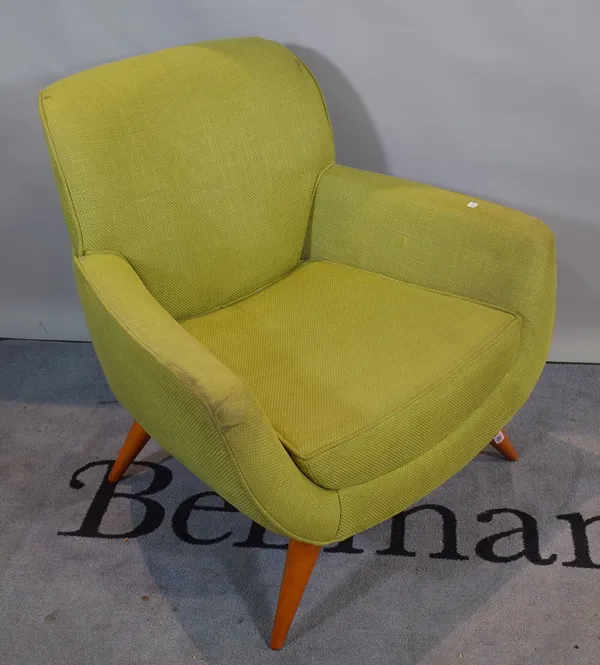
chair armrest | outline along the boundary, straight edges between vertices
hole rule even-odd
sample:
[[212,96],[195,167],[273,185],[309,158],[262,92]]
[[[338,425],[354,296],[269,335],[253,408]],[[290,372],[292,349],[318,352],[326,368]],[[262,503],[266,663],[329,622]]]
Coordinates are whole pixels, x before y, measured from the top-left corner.
[[[539,376],[549,349],[555,312],[555,254],[553,233],[541,221],[520,212],[460,194],[414,182],[346,167],[335,165],[324,173],[316,189],[312,222],[307,240],[307,252],[310,258],[345,263],[410,283],[480,302],[522,317],[521,362],[527,363],[531,376]],[[471,201],[477,203],[477,207],[468,207]],[[535,384],[530,379],[528,391]]]
[[[345,263],[404,281],[483,302],[526,315],[532,303],[554,289],[554,240],[552,232],[540,221],[523,213],[463,195],[407,180],[336,165],[324,173],[317,188],[309,244],[310,258]],[[478,207],[467,207],[472,200]]]
[[94,253],[74,258],[76,282],[94,346],[110,387],[119,401],[146,430],[168,451],[230,503],[265,527],[296,539],[331,543],[339,525],[339,501],[336,492],[319,488],[303,475],[286,452],[253,394],[244,382],[182,328],[154,298],[125,259],[110,253]]

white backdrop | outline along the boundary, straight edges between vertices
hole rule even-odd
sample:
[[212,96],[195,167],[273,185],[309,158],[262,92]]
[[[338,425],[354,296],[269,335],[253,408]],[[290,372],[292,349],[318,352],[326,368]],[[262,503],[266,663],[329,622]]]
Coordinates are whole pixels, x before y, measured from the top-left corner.
[[339,162],[415,179],[517,207],[544,219],[557,235],[559,271],[558,317],[552,353],[553,360],[600,362],[600,221],[597,202],[600,185],[600,2],[594,0],[339,0],[45,0],[0,1],[0,336],[58,339],[87,339],[71,275],[69,242],[60,211],[37,114],[37,90],[60,77],[106,61],[177,44],[231,36],[260,35],[286,43],[302,57],[319,79],[332,114]]

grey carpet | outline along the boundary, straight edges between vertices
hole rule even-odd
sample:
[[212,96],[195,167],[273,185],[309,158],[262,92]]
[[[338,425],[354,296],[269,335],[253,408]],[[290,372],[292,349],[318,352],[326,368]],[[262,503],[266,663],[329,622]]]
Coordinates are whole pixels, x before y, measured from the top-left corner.
[[[599,664],[600,658],[600,519],[584,528],[580,520],[600,516],[600,366],[549,365],[529,402],[508,428],[522,455],[518,464],[505,463],[492,448],[480,455],[460,473],[422,502],[445,514],[448,529],[443,540],[441,515],[429,508],[406,517],[405,541],[401,539],[402,519],[391,520],[321,556],[284,650],[275,654],[266,647],[283,562],[282,539],[258,529],[214,495],[188,499],[209,490],[172,458],[165,459],[153,441],[141,456],[150,463],[121,482],[116,491],[130,495],[149,490],[150,513],[139,500],[109,495],[103,482],[107,464],[86,465],[115,458],[130,419],[112,399],[89,344],[9,341],[0,341],[0,664],[31,665],[233,663],[446,665],[456,663],[508,665]],[[524,526],[526,531],[499,539],[494,546],[487,537]],[[455,517],[457,544],[452,543]],[[488,513],[501,508],[516,512]]]

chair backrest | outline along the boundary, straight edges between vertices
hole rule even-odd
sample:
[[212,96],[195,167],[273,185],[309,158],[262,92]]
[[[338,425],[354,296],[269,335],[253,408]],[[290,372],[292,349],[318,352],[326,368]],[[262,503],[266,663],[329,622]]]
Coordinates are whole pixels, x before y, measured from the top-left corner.
[[61,200],[76,255],[105,250],[124,255],[157,300],[177,319],[204,313],[251,293],[290,271],[300,259],[312,205],[315,185],[320,172],[334,160],[333,140],[328,116],[319,88],[305,66],[285,46],[261,39],[246,38],[187,45],[106,64],[60,80],[40,92],[40,110]]

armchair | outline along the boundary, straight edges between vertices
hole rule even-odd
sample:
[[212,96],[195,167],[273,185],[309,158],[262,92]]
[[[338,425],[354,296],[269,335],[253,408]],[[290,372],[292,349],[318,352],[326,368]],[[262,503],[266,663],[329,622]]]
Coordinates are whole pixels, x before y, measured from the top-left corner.
[[503,207],[420,184],[337,165],[328,115],[318,86],[302,62],[281,45],[252,37],[183,46],[103,65],[56,82],[40,93],[40,112],[71,241],[76,282],[93,343],[109,385],[135,421],[108,477],[115,483],[151,437],[230,503],[261,525],[290,538],[271,645],[281,649],[321,546],[344,539],[398,513],[448,479],[491,442],[510,460],[517,455],[502,429],[525,401],[542,371],[549,347],[554,315],[555,267],[553,235],[540,221]]

